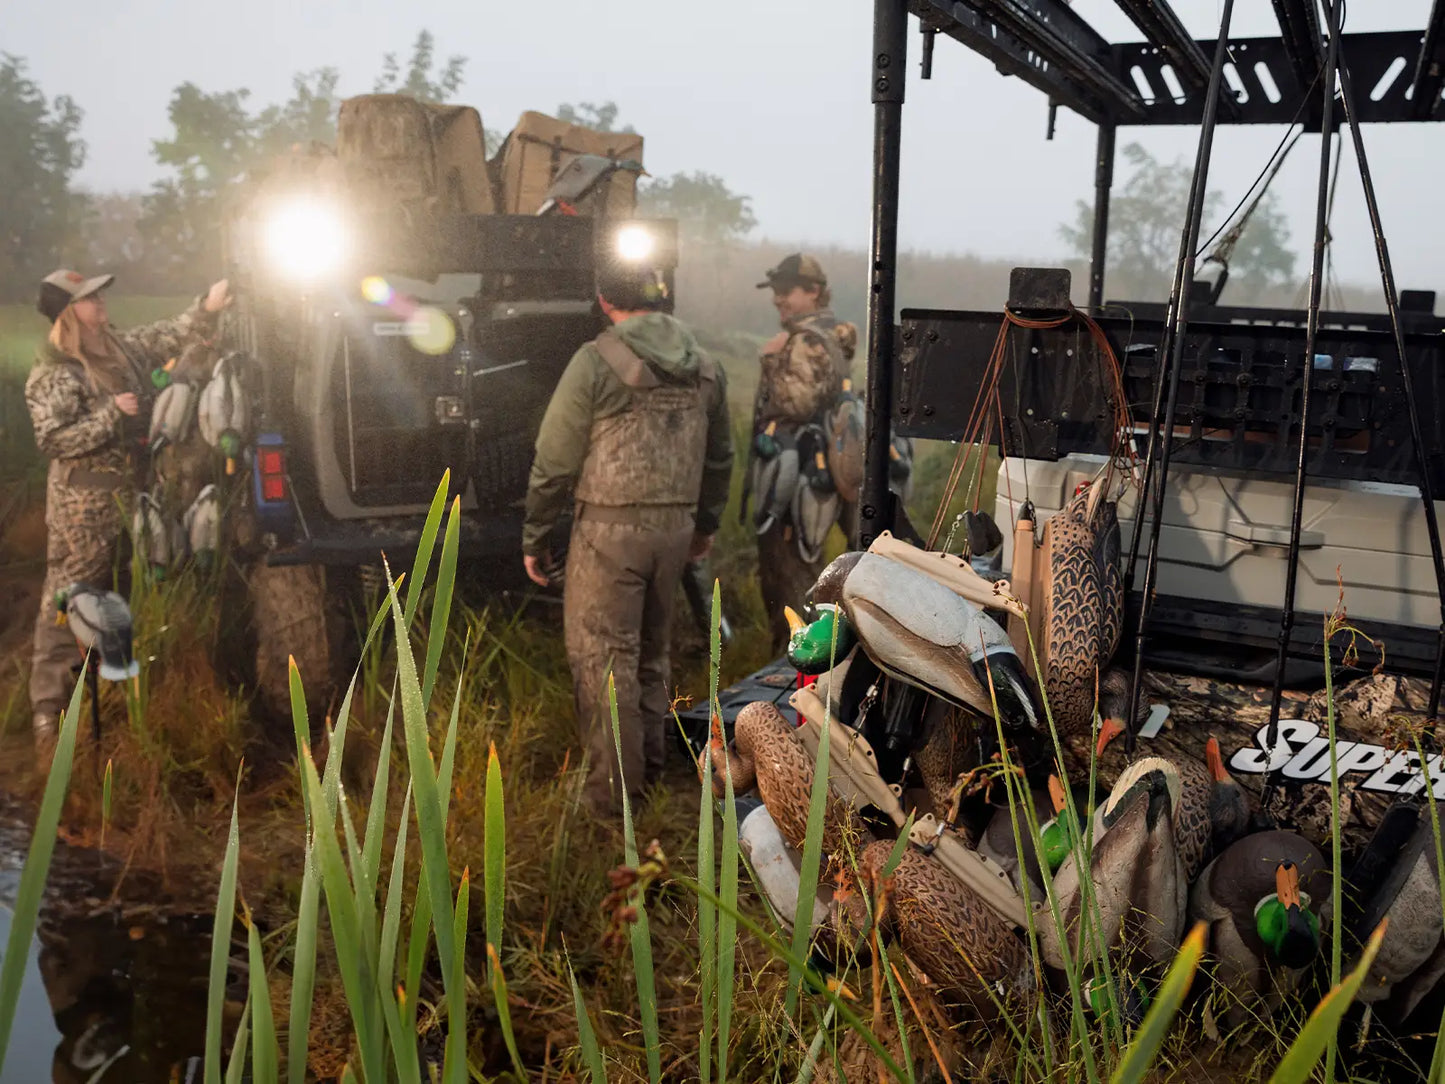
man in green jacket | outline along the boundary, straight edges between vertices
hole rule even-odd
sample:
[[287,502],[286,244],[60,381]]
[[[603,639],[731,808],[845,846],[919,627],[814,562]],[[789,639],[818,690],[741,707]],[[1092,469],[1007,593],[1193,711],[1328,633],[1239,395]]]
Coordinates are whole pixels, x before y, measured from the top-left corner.
[[[665,757],[665,728],[670,706],[668,662],[672,608],[685,564],[708,554],[727,501],[733,454],[724,372],[702,353],[690,329],[667,313],[672,308],[664,280],[653,270],[610,268],[599,283],[599,301],[612,326],[574,355],[555,389],[539,431],[526,502],[523,547],[526,574],[539,585],[547,585],[552,567],[549,536],[569,504],[575,511],[567,557],[564,597],[565,641],[573,678],[579,729],[590,762],[584,796],[597,816],[620,812],[623,784],[633,800],[661,775]],[[620,763],[613,741],[607,687],[608,673],[614,677],[621,736]]]

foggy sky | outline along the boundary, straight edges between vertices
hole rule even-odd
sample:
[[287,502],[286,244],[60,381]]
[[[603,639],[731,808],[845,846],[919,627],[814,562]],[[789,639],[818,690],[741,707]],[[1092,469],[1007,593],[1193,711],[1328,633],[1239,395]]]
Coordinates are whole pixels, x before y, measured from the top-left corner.
[[[190,80],[209,92],[246,86],[257,106],[285,100],[293,73],[329,65],[340,70],[342,94],[367,92],[387,50],[406,55],[418,29],[431,29],[442,54],[469,58],[460,100],[478,106],[487,125],[505,131],[526,108],[550,112],[561,102],[616,100],[623,119],[645,135],[649,171],[707,170],[752,197],[761,237],[866,246],[870,208],[872,112],[868,95],[872,5],[865,0],[826,4],[813,0],[640,0],[459,3],[455,0],[248,0],[223,6],[163,0],[71,0],[61,9],[6,20],[3,48],[25,58],[46,94],[70,93],[83,108],[90,155],[79,181],[95,190],[143,189],[160,175],[150,155],[151,140],[167,135],[166,105],[175,85]],[[1054,141],[1045,142],[1046,99],[955,42],[939,37],[932,82],[918,79],[919,40],[910,33],[900,233],[904,247],[1042,261],[1065,256],[1056,226],[1074,215],[1074,200],[1092,195],[1094,127],[1063,109]],[[1438,174],[1445,161],[1445,124],[1369,126],[1365,135],[1402,286],[1445,289],[1436,261],[1442,239]],[[1334,222],[1336,274],[1345,282],[1378,282],[1352,155],[1346,157]],[[1211,181],[1232,205],[1262,167],[1284,130],[1278,127],[1221,128]],[[1319,143],[1301,139],[1274,186],[1289,208],[1300,279],[1308,270]],[[1349,31],[1420,28],[1430,0],[1373,0],[1349,8]],[[1121,129],[1120,145],[1136,139],[1165,160],[1194,156],[1195,129]],[[1077,0],[1076,8],[1111,41],[1142,38],[1110,0]],[[1197,38],[1218,33],[1219,0],[1175,0],[1174,7]],[[1268,2],[1240,2],[1234,28],[1239,35],[1278,34]]]

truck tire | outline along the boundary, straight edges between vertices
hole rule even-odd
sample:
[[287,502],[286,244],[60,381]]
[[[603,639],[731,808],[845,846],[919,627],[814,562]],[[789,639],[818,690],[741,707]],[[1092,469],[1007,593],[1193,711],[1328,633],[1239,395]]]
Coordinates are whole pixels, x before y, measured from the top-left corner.
[[325,570],[322,566],[270,566],[261,561],[252,566],[249,582],[251,620],[255,641],[255,680],[260,706],[271,721],[290,720],[289,659],[294,657],[305,689],[309,719],[313,730],[318,727],[335,689],[334,641]]

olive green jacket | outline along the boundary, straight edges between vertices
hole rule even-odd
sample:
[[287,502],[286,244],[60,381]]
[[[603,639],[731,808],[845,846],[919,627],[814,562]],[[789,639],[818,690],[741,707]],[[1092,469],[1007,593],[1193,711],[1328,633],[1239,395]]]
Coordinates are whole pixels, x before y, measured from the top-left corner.
[[[523,533],[523,552],[531,557],[547,552],[549,535],[572,501],[575,486],[587,456],[594,422],[628,410],[632,394],[606,362],[592,342],[577,350],[556,386],[540,427],[530,476]],[[627,346],[666,379],[697,382],[703,354],[690,330],[678,320],[661,313],[647,313],[616,324],[614,330]],[[705,458],[696,516],[696,531],[711,535],[718,529],[728,498],[734,453],[724,373],[715,365],[717,390],[708,404]],[[668,449],[639,449],[639,454],[668,455]]]

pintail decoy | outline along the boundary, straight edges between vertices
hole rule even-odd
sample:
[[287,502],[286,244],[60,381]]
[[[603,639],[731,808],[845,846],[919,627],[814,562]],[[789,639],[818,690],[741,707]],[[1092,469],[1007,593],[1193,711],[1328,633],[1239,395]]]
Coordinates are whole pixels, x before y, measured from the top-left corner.
[[839,606],[866,653],[881,670],[900,681],[967,708],[991,721],[994,713],[990,684],[1006,729],[1041,729],[1043,717],[1021,662],[1003,629],[979,607],[915,568],[874,553],[849,552],[834,560],[822,573],[811,591],[812,603]]

